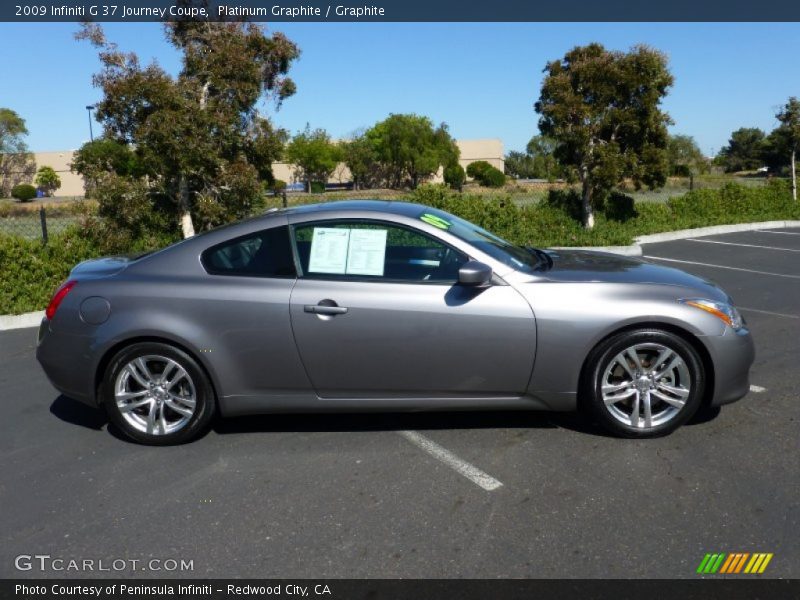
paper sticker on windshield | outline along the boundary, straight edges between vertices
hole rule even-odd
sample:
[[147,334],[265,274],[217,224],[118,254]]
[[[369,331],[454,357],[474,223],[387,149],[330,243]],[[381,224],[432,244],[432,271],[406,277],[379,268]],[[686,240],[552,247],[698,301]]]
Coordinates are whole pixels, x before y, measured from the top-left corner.
[[423,221],[440,229],[447,230],[451,225],[451,223],[444,219],[440,217],[427,213],[425,213],[419,217]]
[[308,271],[317,273],[342,274],[346,271],[350,233],[351,229],[336,228],[314,227],[309,260]]
[[387,229],[355,229],[351,230],[347,260],[346,273],[356,275],[384,276],[385,255],[387,240]]

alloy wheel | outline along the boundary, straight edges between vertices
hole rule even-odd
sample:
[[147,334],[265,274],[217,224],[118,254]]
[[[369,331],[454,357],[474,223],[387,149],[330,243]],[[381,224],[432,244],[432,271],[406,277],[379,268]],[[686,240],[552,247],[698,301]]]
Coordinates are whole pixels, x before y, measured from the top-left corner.
[[185,369],[173,359],[158,355],[145,355],[130,360],[119,372],[115,380],[114,393],[116,405],[121,415],[128,424],[138,431],[151,435],[166,435],[182,429],[194,416],[197,405],[197,397],[195,387],[191,377]]
[[692,382],[689,369],[684,360],[674,349],[659,343],[641,343],[630,346],[611,358],[605,367],[600,385],[605,408],[612,417],[624,425],[642,430],[658,427],[674,419],[685,405],[691,393]]

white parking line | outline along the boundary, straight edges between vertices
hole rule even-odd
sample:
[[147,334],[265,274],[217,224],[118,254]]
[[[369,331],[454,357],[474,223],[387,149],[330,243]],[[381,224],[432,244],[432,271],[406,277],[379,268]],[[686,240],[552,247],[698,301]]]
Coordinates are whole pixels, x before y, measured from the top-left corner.
[[766,391],[766,388],[760,386],[754,385],[750,385],[750,391],[756,393],[762,393]]
[[455,455],[448,450],[424,436],[415,431],[399,431],[398,433],[412,443],[453,469],[457,472],[485,490],[490,491],[497,489],[503,485],[501,482],[474,466]]
[[770,315],[775,316],[786,318],[796,319],[800,319],[800,316],[763,310],[737,306],[738,310]]
[[689,264],[708,267],[724,269],[774,276],[793,279],[800,279],[800,275],[794,275],[760,271],[750,269],[705,263],[667,258],[655,256],[646,255],[642,258],[685,264]]
[[800,233],[794,232],[770,231],[772,230],[754,230],[755,232],[762,233],[780,234],[783,235],[800,235]]
[[722,241],[701,239],[691,238],[687,238],[687,241],[715,244],[734,246],[747,247],[762,249],[766,249],[793,252],[800,252],[800,249],[794,249],[778,247],[750,244],[726,242]]

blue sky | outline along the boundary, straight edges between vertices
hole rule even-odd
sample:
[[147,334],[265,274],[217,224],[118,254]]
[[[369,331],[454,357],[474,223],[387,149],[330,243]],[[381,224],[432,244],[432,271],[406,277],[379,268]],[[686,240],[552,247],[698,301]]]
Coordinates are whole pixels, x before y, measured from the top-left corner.
[[[667,53],[676,82],[664,104],[675,122],[672,132],[693,135],[705,153],[717,152],[726,143],[731,131],[744,125],[770,130],[776,125],[775,111],[791,95],[800,96],[800,68],[796,44],[800,36],[800,23],[744,24],[568,23],[470,24],[278,23],[273,28],[284,32],[301,47],[302,55],[291,71],[299,91],[276,112],[272,106],[263,107],[279,126],[296,132],[308,122],[340,138],[360,127],[369,126],[392,112],[414,112],[449,124],[455,138],[501,138],[507,150],[522,149],[538,127],[532,106],[538,96],[544,64],[576,45],[598,41],[610,48],[623,49],[643,42]],[[28,145],[33,151],[77,149],[89,137],[86,105],[99,100],[99,91],[91,86],[91,76],[99,67],[94,48],[73,39],[77,24],[1,24],[0,34],[5,50],[0,65],[0,107],[11,107],[28,121]],[[178,56],[165,41],[160,24],[115,23],[106,25],[107,36],[123,49],[137,52],[145,62],[155,59],[172,73],[178,69]]]

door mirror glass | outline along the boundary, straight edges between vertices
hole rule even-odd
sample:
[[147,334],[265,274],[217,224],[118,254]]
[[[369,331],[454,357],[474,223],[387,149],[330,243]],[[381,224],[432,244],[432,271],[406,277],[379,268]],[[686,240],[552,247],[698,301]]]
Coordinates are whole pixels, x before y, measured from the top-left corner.
[[458,280],[460,284],[472,286],[487,286],[491,283],[492,275],[492,268],[485,264],[474,260],[470,260],[460,267],[458,274]]

